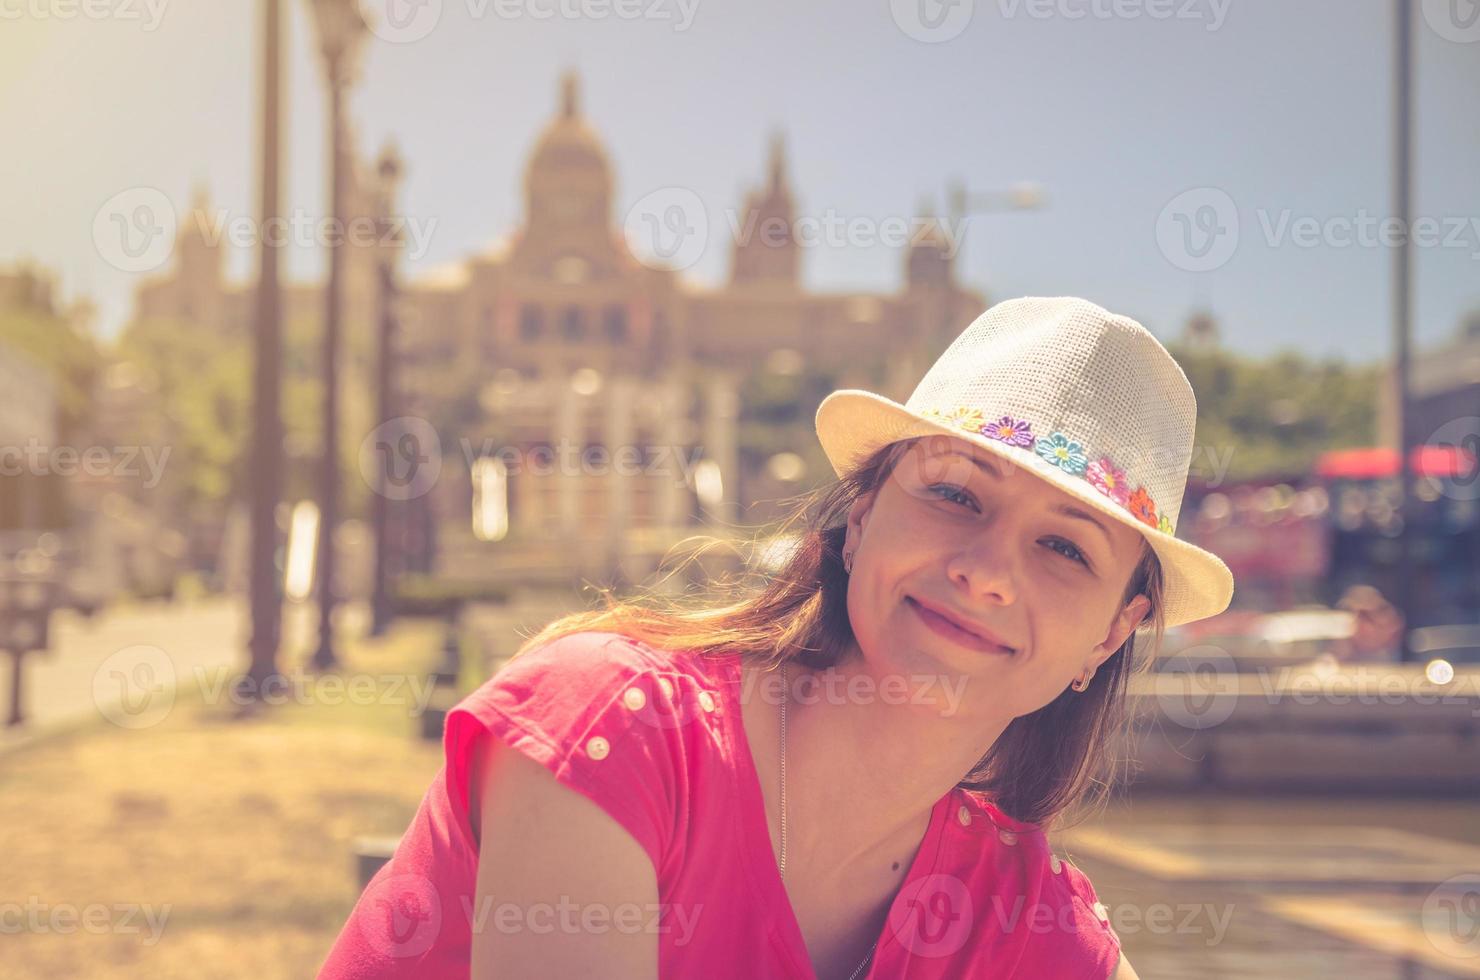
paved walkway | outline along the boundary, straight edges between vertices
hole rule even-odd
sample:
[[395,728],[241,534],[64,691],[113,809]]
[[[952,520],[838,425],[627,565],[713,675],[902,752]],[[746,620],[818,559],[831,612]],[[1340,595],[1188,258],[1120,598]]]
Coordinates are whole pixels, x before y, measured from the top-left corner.
[[[90,620],[66,610],[53,619],[50,652],[28,655],[24,667],[23,690],[26,723],[18,730],[0,728],[0,752],[47,732],[105,717],[128,725],[128,705],[137,704],[142,690],[170,693],[178,684],[216,685],[245,666],[249,627],[245,597],[212,597],[188,603],[150,603],[103,611]],[[316,637],[317,610],[313,605],[284,606],[283,663],[293,663],[304,654]],[[9,657],[0,661],[0,705],[8,711],[11,681]],[[344,606],[346,628],[362,629],[363,611],[357,604]]]

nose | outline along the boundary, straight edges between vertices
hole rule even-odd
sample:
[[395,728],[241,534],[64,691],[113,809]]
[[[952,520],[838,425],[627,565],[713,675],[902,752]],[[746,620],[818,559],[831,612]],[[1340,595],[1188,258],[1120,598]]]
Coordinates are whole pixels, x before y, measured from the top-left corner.
[[947,564],[947,574],[950,580],[973,601],[1009,605],[1016,601],[1016,587],[1019,573],[1010,547],[1003,546],[1000,538],[987,534],[981,538],[970,541],[953,553]]

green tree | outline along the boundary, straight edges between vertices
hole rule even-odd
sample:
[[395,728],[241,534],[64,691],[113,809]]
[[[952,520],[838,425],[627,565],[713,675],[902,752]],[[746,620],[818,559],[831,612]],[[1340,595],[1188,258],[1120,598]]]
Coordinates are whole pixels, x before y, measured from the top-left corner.
[[1374,444],[1376,428],[1376,392],[1383,377],[1379,366],[1349,364],[1333,359],[1317,361],[1290,350],[1260,360],[1223,350],[1186,349],[1170,344],[1169,349],[1182,367],[1197,396],[1198,412],[1196,475],[1210,477],[1211,453],[1227,464],[1227,479],[1247,479],[1309,472],[1320,454],[1326,450]]

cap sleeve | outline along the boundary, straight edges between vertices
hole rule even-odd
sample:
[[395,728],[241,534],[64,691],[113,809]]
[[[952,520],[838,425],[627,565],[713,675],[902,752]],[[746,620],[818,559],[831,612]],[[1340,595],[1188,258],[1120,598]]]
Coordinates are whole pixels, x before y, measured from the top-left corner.
[[559,637],[519,654],[449,712],[444,739],[448,771],[448,789],[459,812],[468,813],[469,765],[477,739],[491,734],[545,767],[559,782],[593,801],[628,831],[649,856],[660,878],[671,849],[686,782],[681,739],[671,719],[676,715],[672,684],[662,677],[647,648],[620,634],[586,631]]
[[1055,856],[1051,860],[1060,866],[1063,879],[1069,890],[1074,907],[1075,933],[1080,939],[1080,953],[1086,958],[1087,970],[1083,975],[1089,980],[1107,980],[1116,973],[1121,955],[1121,942],[1111,925],[1108,909],[1099,899],[1088,876],[1068,860],[1060,860]]

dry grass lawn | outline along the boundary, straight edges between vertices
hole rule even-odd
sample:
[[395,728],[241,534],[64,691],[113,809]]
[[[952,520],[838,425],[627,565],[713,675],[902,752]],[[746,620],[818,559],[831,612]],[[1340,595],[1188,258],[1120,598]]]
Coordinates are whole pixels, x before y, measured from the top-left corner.
[[[245,719],[232,719],[234,704],[183,697],[165,720],[150,728],[129,731],[104,722],[0,755],[0,827],[4,827],[0,891],[0,928],[5,932],[0,974],[7,977],[312,978],[358,895],[351,840],[360,834],[400,834],[441,763],[440,745],[419,740],[408,688],[397,703],[288,703]],[[441,633],[429,624],[399,625],[386,641],[348,649],[346,673],[423,675],[436,658]]]

